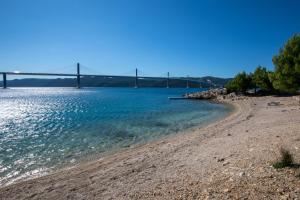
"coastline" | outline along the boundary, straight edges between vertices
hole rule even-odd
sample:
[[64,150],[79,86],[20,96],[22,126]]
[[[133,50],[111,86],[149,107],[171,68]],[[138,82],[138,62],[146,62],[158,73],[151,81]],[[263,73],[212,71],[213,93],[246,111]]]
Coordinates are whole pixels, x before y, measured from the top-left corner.
[[[27,198],[38,199],[64,199],[68,198],[77,199],[145,199],[149,199],[204,198],[209,197],[213,198],[232,197],[241,197],[247,193],[241,191],[248,190],[248,196],[259,197],[259,195],[266,195],[273,190],[276,184],[271,185],[262,192],[254,191],[259,184],[249,186],[250,182],[270,174],[273,176],[278,172],[270,167],[270,163],[274,158],[274,153],[282,139],[289,147],[294,145],[298,153],[300,148],[297,134],[300,130],[300,110],[298,104],[290,97],[252,97],[233,101],[229,100],[221,102],[234,105],[235,109],[229,116],[200,128],[193,128],[182,134],[169,135],[165,138],[107,156],[99,160],[60,170],[48,175],[0,188],[0,195],[5,199],[23,199]],[[285,193],[299,193],[299,181],[289,176],[291,186]],[[284,105],[271,107],[265,105],[272,101],[281,101]],[[285,137],[283,130],[295,140],[295,145],[289,138]],[[284,184],[284,178],[277,182]],[[281,170],[280,175],[284,175],[285,170]],[[258,168],[262,174],[255,173]],[[243,188],[243,184],[249,187]]]
[[[159,137],[144,141],[133,144],[129,146],[123,147],[118,146],[118,147],[96,154],[92,154],[88,156],[81,159],[82,160],[78,159],[76,163],[66,163],[62,165],[51,168],[44,168],[40,170],[36,170],[32,173],[24,175],[10,181],[5,182],[2,185],[0,180],[0,188],[26,181],[44,176],[53,174],[58,172],[63,171],[79,166],[91,163],[92,162],[96,162],[99,160],[105,159],[106,157],[126,151],[141,147],[144,145],[163,140],[167,139],[170,137],[175,137],[179,134],[184,134],[188,132],[194,131],[196,129],[202,128],[212,124],[216,123],[232,114],[234,111],[234,106],[230,104],[209,100],[202,100],[206,102],[213,104],[225,104],[224,107],[229,111],[225,114],[220,115],[215,118],[209,118],[204,120],[200,123],[198,125],[194,125],[183,130],[173,132]],[[200,101],[198,100],[188,99],[187,101]]]

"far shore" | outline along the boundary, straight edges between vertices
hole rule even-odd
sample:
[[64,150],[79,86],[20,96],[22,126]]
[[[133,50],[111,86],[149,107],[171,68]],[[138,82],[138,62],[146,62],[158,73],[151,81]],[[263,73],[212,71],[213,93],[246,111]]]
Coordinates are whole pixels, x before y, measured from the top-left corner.
[[276,170],[271,166],[278,156],[279,148],[284,147],[288,148],[295,158],[295,162],[300,163],[300,106],[295,97],[268,97],[246,97],[223,100],[222,103],[227,103],[235,106],[235,111],[224,119],[201,128],[194,128],[183,133],[167,137],[157,141],[109,155],[99,160],[61,170],[51,174],[0,188],[0,199],[223,199],[227,198],[232,199],[246,198],[251,199],[271,199],[288,198],[295,199],[300,198],[300,180],[297,176],[300,170],[296,168]]

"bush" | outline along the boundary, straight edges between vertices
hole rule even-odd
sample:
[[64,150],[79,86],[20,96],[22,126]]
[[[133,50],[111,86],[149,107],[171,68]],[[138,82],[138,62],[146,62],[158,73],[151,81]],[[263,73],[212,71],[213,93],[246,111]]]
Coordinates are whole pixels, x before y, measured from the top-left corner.
[[269,77],[271,73],[272,72],[267,71],[266,67],[258,66],[253,74],[253,76],[252,80],[255,87],[259,87],[261,90],[270,92],[274,90],[272,83]]
[[281,156],[279,160],[275,163],[274,162],[273,167],[277,169],[280,168],[290,167],[293,166],[293,157],[291,153],[287,150],[283,148],[281,148],[280,152]]
[[246,93],[247,89],[249,89],[251,86],[252,80],[251,75],[248,75],[244,72],[243,72],[236,75],[233,80],[232,80],[225,86],[228,91],[231,92],[237,92]]

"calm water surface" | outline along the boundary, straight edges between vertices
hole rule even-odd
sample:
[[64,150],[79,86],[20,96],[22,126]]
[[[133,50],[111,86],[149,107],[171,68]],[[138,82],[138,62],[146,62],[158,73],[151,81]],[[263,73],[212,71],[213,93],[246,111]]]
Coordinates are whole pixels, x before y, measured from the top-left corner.
[[141,88],[137,89],[127,88],[88,88],[79,90],[68,88],[19,88],[15,89],[0,90],[0,185],[7,184],[23,178],[42,174],[64,166],[70,166],[82,161],[101,157],[103,153],[116,150],[160,138],[169,134],[173,134],[191,127],[204,124],[218,119],[228,114],[231,109],[225,105],[211,103],[204,101],[182,100],[169,100],[168,96],[178,96],[188,92],[199,91],[199,89],[173,89]]

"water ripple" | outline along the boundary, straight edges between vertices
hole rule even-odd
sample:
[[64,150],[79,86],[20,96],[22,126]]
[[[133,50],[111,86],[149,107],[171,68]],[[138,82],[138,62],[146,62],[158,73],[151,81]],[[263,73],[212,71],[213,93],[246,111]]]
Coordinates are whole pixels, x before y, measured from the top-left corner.
[[229,112],[229,108],[222,105],[196,101],[169,101],[167,96],[177,96],[188,91],[184,89],[135,89],[115,88],[85,89],[81,90],[61,88],[37,88],[15,89],[1,90],[0,95],[0,184],[8,184],[14,181],[28,177],[46,173],[53,169],[101,156],[101,153],[149,141],[218,118],[224,116]]

